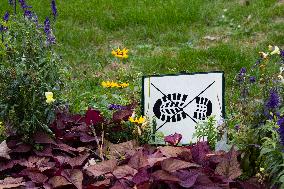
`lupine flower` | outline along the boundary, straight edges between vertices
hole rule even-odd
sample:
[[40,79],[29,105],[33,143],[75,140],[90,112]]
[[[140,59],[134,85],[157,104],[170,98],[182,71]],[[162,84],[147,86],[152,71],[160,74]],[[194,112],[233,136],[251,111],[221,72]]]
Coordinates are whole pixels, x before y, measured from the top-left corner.
[[174,134],[170,135],[169,135],[164,138],[164,141],[167,142],[172,145],[175,146],[179,143],[182,138],[182,135],[177,133]]
[[279,126],[278,132],[279,132],[281,144],[284,146],[284,117],[280,118],[277,122],[277,123]]
[[3,19],[6,23],[9,19],[9,15],[10,16],[8,12],[6,12],[3,18]]
[[125,48],[121,50],[120,49],[119,47],[116,51],[112,50],[112,55],[118,58],[124,59],[128,58],[128,55],[127,54],[129,50]]
[[276,90],[272,89],[270,92],[270,95],[266,103],[266,107],[269,109],[273,109],[277,108],[280,104],[280,98]]
[[55,0],[52,0],[51,3],[52,15],[53,13],[54,19],[55,19],[57,15],[57,9],[56,5]]
[[270,54],[272,55],[276,54],[280,54],[280,50],[278,46],[273,46],[269,45],[269,50],[271,51]]
[[252,76],[249,78],[250,82],[251,83],[252,83],[256,82],[256,78],[253,76]]
[[109,110],[125,110],[126,108],[126,106],[124,106],[116,104],[110,104],[108,107]]
[[47,103],[49,104],[54,102],[55,100],[53,97],[53,93],[51,92],[45,92],[46,102]]

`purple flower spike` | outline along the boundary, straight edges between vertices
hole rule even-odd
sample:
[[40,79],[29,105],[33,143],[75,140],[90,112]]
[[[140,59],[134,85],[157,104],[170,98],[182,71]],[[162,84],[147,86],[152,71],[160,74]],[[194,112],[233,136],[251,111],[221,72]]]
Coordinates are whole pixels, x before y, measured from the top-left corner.
[[19,0],[19,2],[23,10],[24,8],[24,10],[27,9],[32,8],[32,7],[27,5],[25,1],[26,0]]
[[57,14],[57,9],[56,5],[55,0],[52,0],[51,3],[52,14],[54,15],[54,20],[56,18]]
[[10,16],[8,12],[6,12],[3,18],[3,19],[6,23],[9,19],[9,15]]
[[164,138],[164,141],[170,144],[171,145],[175,146],[179,143],[182,138],[182,135],[177,133],[174,134],[170,135],[169,135]]
[[55,37],[52,32],[50,25],[50,21],[48,17],[47,17],[45,21],[44,22],[44,31],[46,34],[47,39],[46,40],[46,44],[48,45],[55,44],[55,39],[56,41]]
[[280,118],[277,122],[277,123],[279,126],[278,132],[279,132],[281,144],[284,146],[284,117]]
[[280,98],[277,91],[273,89],[270,91],[270,95],[266,103],[266,107],[271,110],[271,109],[275,109],[275,108],[279,107],[280,103]]

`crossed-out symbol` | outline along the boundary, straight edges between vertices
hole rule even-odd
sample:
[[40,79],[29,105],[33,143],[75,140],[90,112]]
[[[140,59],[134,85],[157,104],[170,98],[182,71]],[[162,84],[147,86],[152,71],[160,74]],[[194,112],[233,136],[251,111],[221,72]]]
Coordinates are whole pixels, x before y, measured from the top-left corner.
[[[184,111],[184,107],[185,108],[190,104],[198,97],[202,94],[208,89],[216,82],[214,81],[210,84],[196,96],[190,101],[182,107],[181,108],[177,106],[178,110],[179,109],[172,117],[171,115],[171,119],[176,115],[181,112],[185,113],[190,119],[196,123],[197,123],[195,119],[190,116],[189,114]],[[174,102],[164,93],[152,83],[150,84],[165,97],[174,104],[176,103]],[[170,121],[165,121],[162,125],[157,128],[156,131],[160,129],[162,127],[167,123]]]

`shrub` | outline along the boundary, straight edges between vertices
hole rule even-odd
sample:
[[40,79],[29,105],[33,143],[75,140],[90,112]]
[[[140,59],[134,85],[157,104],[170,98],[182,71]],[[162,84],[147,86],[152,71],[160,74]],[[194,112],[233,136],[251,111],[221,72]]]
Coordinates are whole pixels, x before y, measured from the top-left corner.
[[54,103],[55,99],[59,99],[60,94],[63,84],[60,72],[62,65],[59,57],[53,49],[55,42],[55,38],[52,32],[50,19],[46,18],[43,27],[38,21],[36,14],[30,11],[30,7],[26,5],[24,1],[20,1],[25,15],[6,15],[1,25],[2,26],[0,46],[0,116],[8,129],[27,138],[37,130],[50,131],[48,127],[54,116]]

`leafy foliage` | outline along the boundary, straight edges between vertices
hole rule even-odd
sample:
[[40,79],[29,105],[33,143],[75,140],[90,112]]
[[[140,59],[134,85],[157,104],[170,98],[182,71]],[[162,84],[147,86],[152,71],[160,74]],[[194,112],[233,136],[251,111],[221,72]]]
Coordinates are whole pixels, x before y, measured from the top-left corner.
[[63,87],[63,78],[59,70],[63,67],[59,57],[53,49],[52,45],[54,38],[51,39],[51,23],[47,18],[44,28],[39,24],[36,15],[29,10],[25,8],[24,15],[10,15],[9,20],[5,21],[6,30],[1,32],[2,38],[0,45],[3,46],[0,50],[0,111],[0,116],[7,128],[8,132],[12,130],[27,137],[31,136],[36,130],[42,130],[50,132],[48,126],[54,118],[54,106],[46,101],[45,92],[54,92],[55,98],[60,100],[60,91]]

